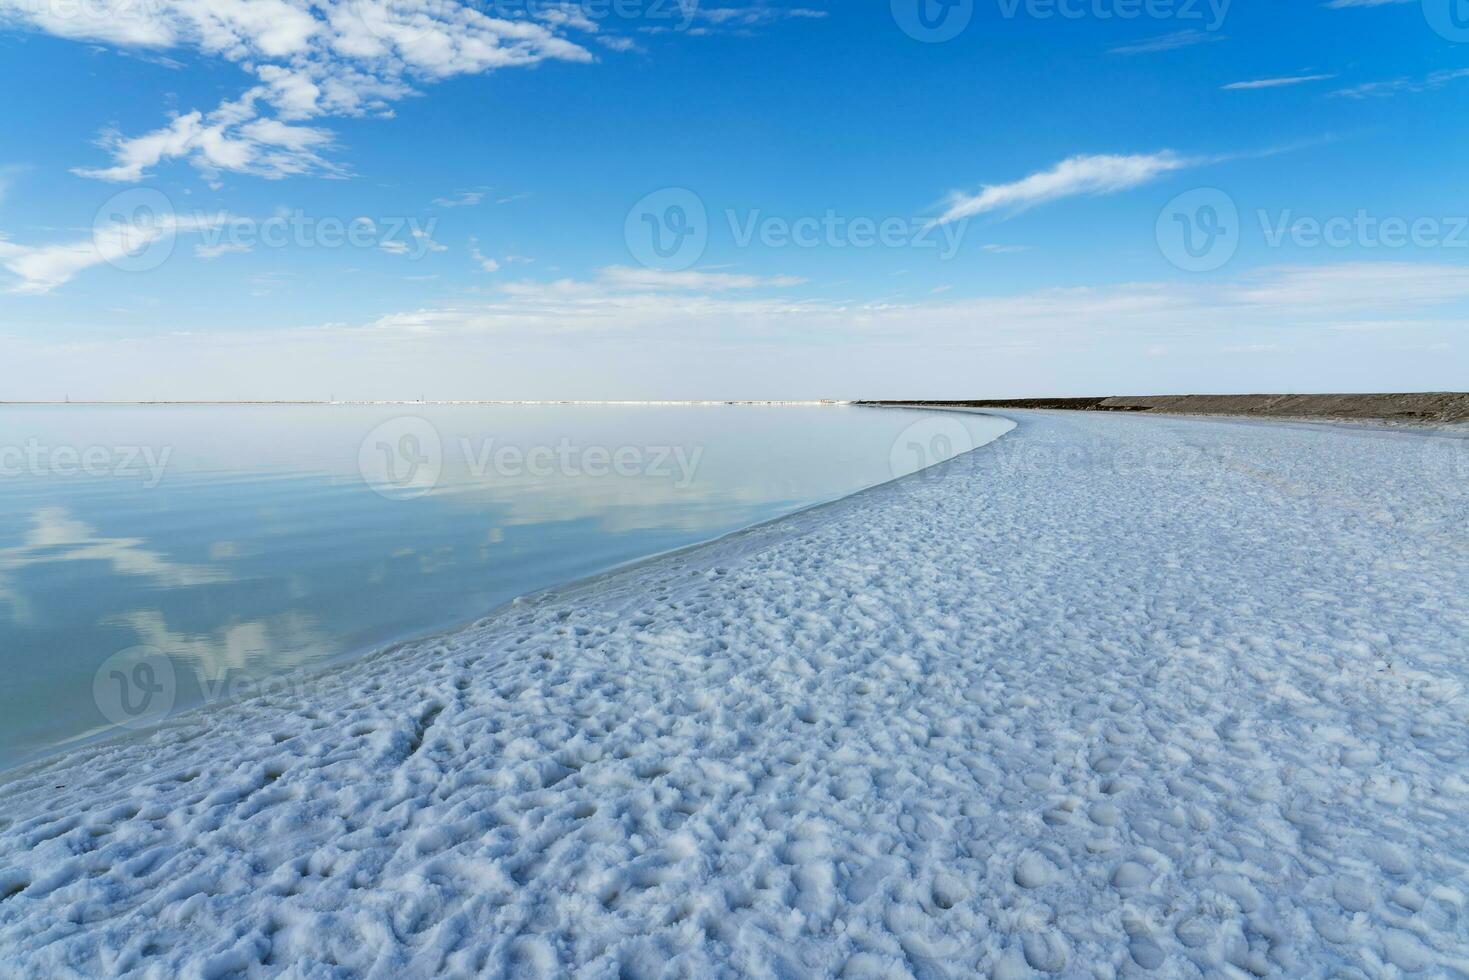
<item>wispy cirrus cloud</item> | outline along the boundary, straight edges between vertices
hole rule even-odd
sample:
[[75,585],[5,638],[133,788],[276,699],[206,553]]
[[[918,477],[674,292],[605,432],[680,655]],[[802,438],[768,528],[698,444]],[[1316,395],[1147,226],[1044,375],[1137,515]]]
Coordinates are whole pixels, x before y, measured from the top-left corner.
[[213,244],[201,243],[194,245],[194,253],[196,257],[206,260],[212,260],[227,254],[244,254],[253,250],[253,246],[245,243],[218,242]]
[[1098,287],[1051,288],[996,295],[957,297],[944,286],[914,300],[831,300],[747,290],[699,289],[694,278],[682,280],[691,288],[668,288],[666,283],[630,281],[605,268],[594,279],[507,283],[494,299],[476,305],[414,310],[385,316],[352,331],[437,337],[449,348],[474,336],[527,339],[567,333],[624,337],[639,345],[667,330],[682,338],[739,336],[747,340],[765,337],[827,344],[836,338],[860,351],[866,343],[898,343],[928,352],[936,348],[1018,344],[1036,351],[1053,351],[1058,343],[1087,343],[1102,335],[1113,345],[1167,336],[1174,341],[1255,335],[1267,344],[1291,337],[1373,331],[1389,315],[1397,330],[1441,331],[1456,324],[1444,314],[1469,302],[1469,265],[1444,263],[1347,262],[1323,266],[1284,266],[1258,270],[1218,282],[1140,282]]
[[807,280],[797,277],[785,275],[765,277],[752,275],[693,270],[681,271],[665,271],[638,267],[610,266],[599,270],[599,281],[608,286],[625,289],[656,289],[724,291],[764,288],[784,288],[802,285]]
[[1126,155],[1080,155],[1069,158],[1051,168],[1010,183],[986,185],[977,193],[956,192],[950,195],[947,210],[931,224],[942,225],[991,212],[1004,210],[1014,212],[1069,197],[1113,194],[1147,184],[1167,174],[1201,164],[1204,160],[1184,157],[1171,151],[1157,153]]
[[800,20],[819,20],[828,17],[827,11],[813,8],[774,6],[761,2],[745,6],[705,6],[694,0],[673,0],[671,5],[680,11],[682,22],[668,25],[650,25],[642,28],[643,33],[654,34],[678,31],[694,36],[725,34],[752,35],[759,28],[785,21]]
[[645,338],[644,329],[666,324],[685,332],[720,334],[736,327],[748,333],[782,335],[796,324],[817,334],[846,337],[882,334],[925,342],[946,343],[979,327],[1004,332],[1072,332],[1080,323],[1087,332],[1146,334],[1151,331],[1226,333],[1235,328],[1270,323],[1275,330],[1318,328],[1334,330],[1363,329],[1390,313],[1400,328],[1445,322],[1435,310],[1469,301],[1469,264],[1374,261],[1265,268],[1213,283],[1141,282],[1098,287],[1051,288],[1004,294],[937,299],[846,301],[788,295],[790,287],[802,282],[792,277],[737,276],[738,286],[726,288],[726,280],[700,278],[717,273],[662,273],[650,278],[626,275],[621,267],[603,268],[594,278],[507,282],[493,300],[475,305],[416,310],[384,316],[365,325],[365,329],[439,333],[606,332]]
[[470,207],[479,205],[484,199],[488,191],[485,189],[462,192],[453,197],[435,198],[431,203],[434,207],[449,209],[461,207]]
[[1366,83],[1331,92],[1333,96],[1356,99],[1365,99],[1375,97],[1387,97],[1399,94],[1419,93],[1439,89],[1456,81],[1469,78],[1469,68],[1437,71],[1421,78],[1401,78],[1385,81]]
[[11,167],[0,167],[0,203],[4,202],[13,182],[15,176],[19,173],[22,168],[10,166]]
[[587,304],[602,301],[609,303],[609,308],[626,305],[631,297],[656,295],[713,296],[731,293],[746,293],[764,290],[783,290],[806,284],[806,279],[788,275],[763,276],[703,270],[670,271],[615,265],[598,269],[593,280],[561,279],[550,281],[521,280],[507,283],[501,288],[504,293],[520,302],[543,301],[573,301],[581,308],[587,308]]
[[1201,44],[1222,41],[1227,39],[1223,34],[1194,29],[1189,29],[1112,48],[1109,53],[1119,55],[1138,55],[1165,52],[1190,47]]
[[112,263],[123,264],[167,237],[217,227],[230,219],[226,214],[213,216],[161,217],[155,222],[138,224],[118,222],[98,226],[88,238],[69,242],[40,246],[20,245],[0,235],[0,267],[18,280],[7,285],[7,292],[34,295],[45,294],[66,283],[80,273],[95,266]]
[[1310,74],[1269,78],[1236,82],[1222,86],[1223,91],[1244,91],[1268,89],[1293,86],[1329,80],[1336,78],[1336,74]]

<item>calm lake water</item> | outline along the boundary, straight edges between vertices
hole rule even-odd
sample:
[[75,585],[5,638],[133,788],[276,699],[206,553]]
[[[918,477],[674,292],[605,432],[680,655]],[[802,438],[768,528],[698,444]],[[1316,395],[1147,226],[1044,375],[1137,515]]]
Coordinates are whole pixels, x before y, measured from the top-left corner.
[[472,620],[515,597],[717,536],[891,479],[1003,434],[1009,424],[989,417],[826,406],[70,406],[0,407],[0,767],[123,727],[144,727],[179,709],[289,683],[328,662]]

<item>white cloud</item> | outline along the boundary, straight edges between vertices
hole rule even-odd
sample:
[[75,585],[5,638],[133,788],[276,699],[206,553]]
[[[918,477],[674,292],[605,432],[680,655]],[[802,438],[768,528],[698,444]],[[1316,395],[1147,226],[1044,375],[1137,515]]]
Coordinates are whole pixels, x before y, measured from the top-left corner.
[[1267,324],[1278,330],[1318,327],[1340,332],[1343,323],[1381,320],[1383,312],[1407,323],[1413,311],[1469,302],[1469,266],[1402,262],[1353,262],[1324,266],[1292,266],[1263,269],[1215,283],[1132,283],[1101,287],[1053,288],[1020,293],[916,302],[856,302],[747,295],[762,287],[787,288],[801,281],[787,277],[722,276],[717,273],[651,273],[619,267],[604,268],[594,280],[518,281],[501,287],[502,299],[477,306],[403,312],[373,321],[370,328],[437,332],[602,331],[646,338],[661,325],[676,325],[682,330],[743,331],[742,336],[784,336],[792,330],[848,339],[880,333],[921,342],[948,343],[975,330],[1069,335],[1077,329],[1094,334],[1163,331],[1173,334],[1232,332]]
[[25,294],[40,294],[45,293],[66,282],[85,269],[107,261],[107,255],[91,240],[74,243],[41,247],[21,246],[0,238],[0,264],[11,274],[20,278],[20,282],[10,285],[9,292]]
[[227,219],[223,214],[212,217],[161,217],[155,222],[144,224],[114,223],[97,227],[89,238],[78,241],[42,246],[22,246],[0,236],[0,266],[19,280],[8,287],[8,292],[23,294],[44,294],[64,284],[86,269],[107,263],[126,264],[131,257],[140,255],[168,236],[215,227]]
[[[423,392],[445,398],[483,398],[487,387],[506,398],[912,397],[915,391],[1022,396],[1040,390],[1095,392],[1226,386],[1256,389],[1288,375],[1300,389],[1355,390],[1362,386],[1451,388],[1469,367],[1461,330],[1469,304],[1469,264],[1354,263],[1264,270],[1221,281],[1178,280],[974,295],[975,283],[912,301],[862,301],[755,292],[622,288],[597,279],[510,283],[483,301],[399,312],[364,324],[241,332],[164,332],[86,341],[0,330],[0,363],[25,363],[29,371],[11,381],[12,398],[59,396],[54,378],[65,377],[74,397],[207,397],[222,386],[252,397],[416,397]],[[1219,347],[1274,343],[1295,359],[1255,375],[1242,368],[1252,357],[1219,364]],[[646,372],[648,349],[658,348],[661,371]]]
[[144,177],[148,169],[170,159],[185,158],[210,178],[222,171],[240,172],[274,179],[311,172],[338,173],[338,168],[318,155],[333,142],[330,132],[314,127],[291,126],[274,119],[253,118],[256,89],[239,101],[226,103],[207,116],[196,111],[176,117],[169,125],[139,137],[127,138],[115,133],[106,134],[99,143],[112,154],[114,162],[110,167],[77,170],[78,175],[119,182],[137,182]]
[[697,19],[711,24],[722,25],[734,25],[747,28],[786,19],[822,19],[828,15],[825,11],[808,8],[794,8],[784,9],[757,5],[746,7],[696,7],[692,15]]
[[1417,93],[1439,89],[1453,82],[1469,77],[1469,69],[1453,69],[1434,72],[1420,79],[1404,78],[1363,84],[1335,91],[1331,94],[1335,96],[1358,99],[1407,93]]
[[441,208],[452,208],[476,206],[481,203],[487,192],[482,190],[460,192],[457,196],[450,198],[436,198],[431,202],[433,206]]
[[644,34],[663,34],[677,32],[697,37],[726,34],[751,35],[759,28],[785,21],[798,20],[818,20],[828,17],[827,11],[811,8],[794,8],[774,7],[760,1],[744,7],[717,7],[700,5],[696,0],[673,0],[666,6],[674,13],[664,19],[670,23],[654,23],[640,28]]
[[1017,211],[1067,197],[1111,194],[1141,186],[1169,173],[1197,165],[1201,161],[1193,160],[1166,151],[1161,153],[1137,155],[1082,155],[1069,158],[1049,170],[1038,172],[1013,183],[984,186],[978,194],[953,193],[948,208],[934,223],[941,225],[1001,209]]
[[1399,262],[1350,262],[1318,267],[1289,267],[1269,270],[1239,281],[1231,294],[1235,302],[1273,309],[1316,309],[1365,317],[1373,310],[1393,311],[1396,306],[1428,306],[1461,301],[1469,297],[1469,266]]
[[[105,180],[136,181],[163,162],[184,158],[213,178],[222,171],[274,178],[306,173],[341,174],[345,169],[322,158],[333,139],[325,130],[284,125],[325,117],[391,116],[391,104],[438,80],[554,61],[589,63],[595,59],[586,47],[566,35],[578,31],[612,51],[635,50],[635,43],[602,33],[606,15],[592,15],[590,7],[574,2],[513,4],[507,9],[458,0],[93,0],[59,3],[30,0],[0,0],[0,25],[16,24],[67,39],[112,45],[156,59],[163,50],[188,48],[235,63],[258,80],[255,86],[213,110],[196,109],[176,116],[166,125],[140,135],[106,134],[100,143],[113,157],[111,165],[80,168],[77,173]],[[643,32],[659,33],[691,27],[690,33],[748,29],[775,20],[824,18],[824,11],[753,6],[703,9],[688,0],[675,0],[657,17],[650,6]],[[510,19],[514,10],[524,10],[525,19]]]
[[1200,44],[1226,40],[1225,35],[1193,29],[1181,31],[1110,49],[1109,53],[1121,55],[1135,55],[1164,52],[1194,46]]
[[1291,76],[1244,81],[1224,85],[1221,90],[1228,91],[1242,91],[1266,89],[1291,86],[1333,79],[1338,76],[1332,74],[1316,74],[1312,75]]
[[472,243],[470,251],[473,258],[481,267],[485,272],[492,273],[498,272],[501,266],[497,260],[483,255],[476,245]]
[[250,244],[225,242],[211,245],[207,244],[196,244],[194,248],[194,254],[201,259],[211,260],[226,254],[247,253],[253,249]]
[[761,277],[757,276],[692,270],[674,272],[622,266],[610,266],[599,270],[599,282],[616,289],[689,290],[727,291],[766,288],[786,288],[804,284],[806,280],[791,276]]
[[106,180],[137,181],[152,167],[172,159],[186,159],[210,175],[226,170],[274,178],[301,173],[340,171],[319,154],[333,142],[325,130],[286,124],[321,117],[387,113],[392,102],[414,93],[414,85],[505,68],[534,66],[548,60],[591,62],[591,53],[556,30],[588,26],[563,17],[560,24],[493,17],[453,0],[315,0],[311,3],[277,0],[98,0],[77,4],[36,3],[31,0],[0,0],[0,22],[18,23],[59,37],[154,50],[188,47],[236,63],[258,79],[258,84],[212,111],[183,112],[162,128],[136,136],[108,133],[101,142],[114,158],[109,166],[81,169],[84,175]]

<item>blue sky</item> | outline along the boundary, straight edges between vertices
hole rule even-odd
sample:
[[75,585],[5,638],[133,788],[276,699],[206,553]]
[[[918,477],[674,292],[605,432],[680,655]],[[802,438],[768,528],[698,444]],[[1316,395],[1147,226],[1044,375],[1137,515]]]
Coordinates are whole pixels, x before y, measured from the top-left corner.
[[0,359],[0,398],[647,398],[959,396],[1185,391],[1463,388],[1469,286],[1468,25],[1465,0],[1264,4],[1212,0],[916,0],[855,4],[600,0],[461,4],[434,0],[0,0],[0,84],[8,93],[0,158]]

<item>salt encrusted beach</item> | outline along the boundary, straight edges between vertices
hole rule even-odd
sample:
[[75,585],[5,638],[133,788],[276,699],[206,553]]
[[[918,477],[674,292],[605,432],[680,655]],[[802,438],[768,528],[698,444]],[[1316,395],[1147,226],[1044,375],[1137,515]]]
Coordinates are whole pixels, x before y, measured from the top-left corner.
[[323,676],[311,689],[188,714],[154,735],[105,744],[11,774],[0,790],[0,976],[188,976],[965,977],[979,975],[1453,976],[1469,973],[1469,562],[1464,434],[1118,415],[1009,412],[1019,426],[996,443],[921,475],[507,608],[468,630],[391,650]]

